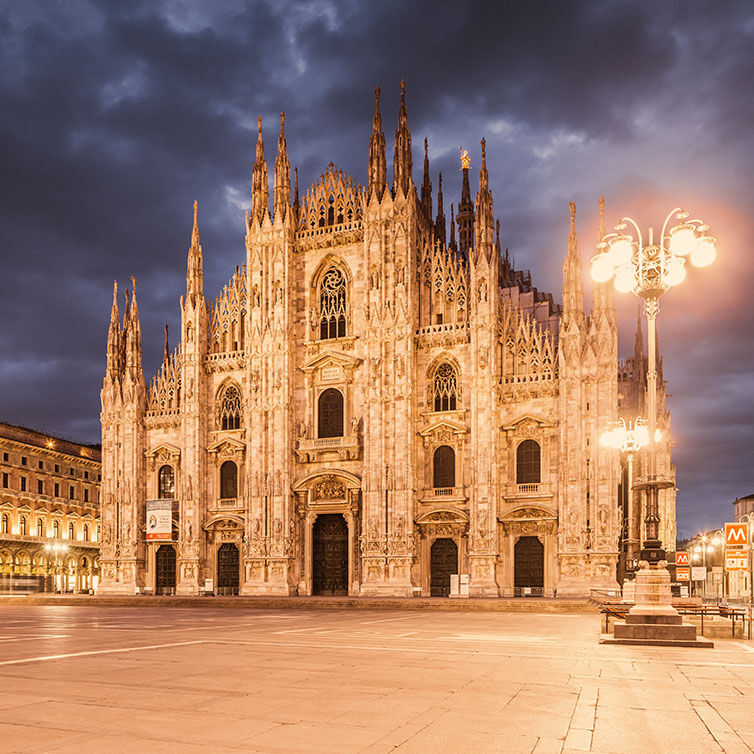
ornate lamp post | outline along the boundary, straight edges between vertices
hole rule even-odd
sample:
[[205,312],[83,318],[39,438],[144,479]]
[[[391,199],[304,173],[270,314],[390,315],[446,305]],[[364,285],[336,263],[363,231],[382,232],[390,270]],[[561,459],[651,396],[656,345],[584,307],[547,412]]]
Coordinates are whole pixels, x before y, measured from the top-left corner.
[[[677,207],[666,216],[658,242],[654,242],[653,231],[650,227],[646,242],[638,225],[632,218],[624,217],[612,233],[606,234],[599,243],[597,254],[591,259],[591,275],[596,282],[606,282],[612,278],[618,292],[631,292],[643,299],[648,325],[648,346],[647,399],[649,450],[646,490],[647,501],[645,518],[646,536],[641,553],[641,569],[637,577],[637,599],[631,613],[635,615],[672,615],[680,619],[671,604],[670,583],[659,531],[658,489],[671,486],[673,482],[658,479],[656,468],[656,400],[657,382],[656,359],[656,319],[659,309],[659,297],[673,286],[681,283],[685,278],[686,256],[696,266],[703,267],[712,263],[716,255],[715,238],[708,234],[709,227],[700,220],[689,220],[689,214]],[[635,238],[627,230],[636,231]]]
[[611,424],[608,430],[600,437],[602,446],[611,447],[626,455],[628,470],[628,505],[627,516],[628,524],[626,534],[626,569],[633,571],[637,560],[637,551],[639,543],[639,535],[634,528],[635,515],[633,493],[633,461],[635,454],[649,443],[649,436],[646,419],[638,417],[632,426],[626,424],[623,418]]

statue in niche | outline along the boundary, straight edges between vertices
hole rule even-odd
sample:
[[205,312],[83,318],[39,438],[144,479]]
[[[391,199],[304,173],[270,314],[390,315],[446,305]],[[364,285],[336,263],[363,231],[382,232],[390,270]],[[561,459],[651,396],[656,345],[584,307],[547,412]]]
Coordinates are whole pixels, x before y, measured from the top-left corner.
[[308,431],[307,425],[304,420],[299,420],[297,424],[297,434],[300,439],[306,439]]

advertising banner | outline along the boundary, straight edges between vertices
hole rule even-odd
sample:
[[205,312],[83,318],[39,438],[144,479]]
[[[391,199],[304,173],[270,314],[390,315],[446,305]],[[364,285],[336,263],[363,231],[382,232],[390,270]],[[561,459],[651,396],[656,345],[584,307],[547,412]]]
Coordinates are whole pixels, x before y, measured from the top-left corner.
[[146,502],[146,538],[148,541],[161,540],[168,541],[172,539],[172,519],[173,499],[160,499]]
[[689,567],[678,566],[676,569],[676,580],[680,582],[683,581],[689,581],[690,579]]

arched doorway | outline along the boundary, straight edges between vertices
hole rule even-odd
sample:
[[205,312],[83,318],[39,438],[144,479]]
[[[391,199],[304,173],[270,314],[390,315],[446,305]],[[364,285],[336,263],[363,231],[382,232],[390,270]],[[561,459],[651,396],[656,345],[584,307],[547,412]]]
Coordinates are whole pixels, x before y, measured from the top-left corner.
[[458,573],[458,546],[452,538],[438,538],[432,543],[430,554],[430,596],[449,596],[450,590],[450,575]]
[[239,588],[239,551],[235,544],[226,542],[221,545],[217,553],[217,595],[237,595]]
[[541,594],[544,584],[544,544],[535,536],[521,536],[515,544],[514,549],[514,584],[517,594],[519,589],[533,589],[534,594]]
[[348,530],[346,522],[341,514],[319,514],[313,526],[313,594],[318,595],[348,595]]
[[157,595],[170,595],[175,594],[176,580],[176,553],[174,547],[170,545],[161,545],[158,549],[156,555],[156,577],[155,590]]

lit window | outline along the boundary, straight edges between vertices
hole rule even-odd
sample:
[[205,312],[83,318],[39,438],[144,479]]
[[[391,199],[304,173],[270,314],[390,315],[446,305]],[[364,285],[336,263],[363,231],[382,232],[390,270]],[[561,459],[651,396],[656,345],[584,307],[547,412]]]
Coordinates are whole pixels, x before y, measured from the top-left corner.
[[174,471],[171,465],[165,465],[160,468],[158,475],[158,497],[164,499],[172,499],[174,496]]

